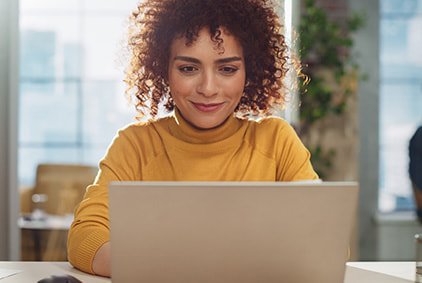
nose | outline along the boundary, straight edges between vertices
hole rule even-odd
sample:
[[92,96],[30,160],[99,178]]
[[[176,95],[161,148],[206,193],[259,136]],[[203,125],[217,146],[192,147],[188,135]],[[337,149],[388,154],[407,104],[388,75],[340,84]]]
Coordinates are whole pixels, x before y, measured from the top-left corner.
[[208,97],[213,96],[218,93],[218,85],[216,75],[211,71],[207,71],[202,74],[198,83],[197,88],[197,92],[202,95]]

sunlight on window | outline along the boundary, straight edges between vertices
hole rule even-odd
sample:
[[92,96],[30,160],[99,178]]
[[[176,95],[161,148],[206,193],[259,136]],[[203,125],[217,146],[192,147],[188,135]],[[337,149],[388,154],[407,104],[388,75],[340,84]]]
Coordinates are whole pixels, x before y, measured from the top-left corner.
[[138,1],[133,0],[115,1],[81,0],[75,1],[33,0],[20,0],[20,74],[18,155],[19,161],[19,184],[33,184],[36,164],[49,162],[85,164],[96,165],[103,155],[117,130],[134,120],[135,112],[133,107],[129,106],[124,95],[124,90],[122,66],[117,63],[121,52],[121,42],[126,31],[126,20]]
[[409,160],[408,155],[408,149],[409,141],[414,132],[422,122],[422,113],[421,109],[422,103],[422,76],[422,60],[420,54],[422,47],[422,36],[420,31],[422,27],[422,1],[413,0],[403,1],[386,0],[380,2],[380,102],[379,133],[380,147],[379,190],[379,210],[386,212],[397,210],[408,210],[414,208],[413,195],[409,178],[408,169]]

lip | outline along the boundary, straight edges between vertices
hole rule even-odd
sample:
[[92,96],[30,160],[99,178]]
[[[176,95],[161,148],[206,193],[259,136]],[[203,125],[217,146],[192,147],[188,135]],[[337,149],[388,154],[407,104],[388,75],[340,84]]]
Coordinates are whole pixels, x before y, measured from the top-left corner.
[[193,106],[197,109],[202,112],[213,112],[218,110],[219,109],[223,106],[224,102],[220,103],[201,103],[191,102]]

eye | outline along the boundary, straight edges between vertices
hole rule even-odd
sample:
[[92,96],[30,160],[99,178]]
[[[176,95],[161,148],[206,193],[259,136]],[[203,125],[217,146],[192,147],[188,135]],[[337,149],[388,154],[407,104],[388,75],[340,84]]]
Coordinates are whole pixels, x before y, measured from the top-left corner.
[[183,73],[191,73],[197,70],[198,69],[194,66],[181,66],[177,68],[180,70],[178,71],[181,71]]
[[238,68],[236,67],[226,66],[224,66],[220,68],[219,71],[224,74],[227,75],[233,74],[238,71]]

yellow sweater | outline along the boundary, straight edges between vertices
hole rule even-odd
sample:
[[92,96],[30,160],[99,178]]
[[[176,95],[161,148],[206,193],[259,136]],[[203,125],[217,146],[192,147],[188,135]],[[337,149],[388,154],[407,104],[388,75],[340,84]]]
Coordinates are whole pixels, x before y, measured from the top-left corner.
[[108,183],[115,180],[176,181],[290,181],[314,179],[318,178],[309,160],[310,155],[288,123],[278,118],[265,118],[259,122],[231,117],[222,125],[217,128],[209,130],[200,130],[193,127],[188,123],[175,110],[175,114],[152,122],[133,124],[120,131],[110,146],[106,155],[100,163],[100,170],[94,184],[88,187],[83,200],[75,212],[75,219],[69,232],[68,245],[68,255],[70,263],[83,271],[92,273],[92,260],[99,247],[109,240],[108,199]]

